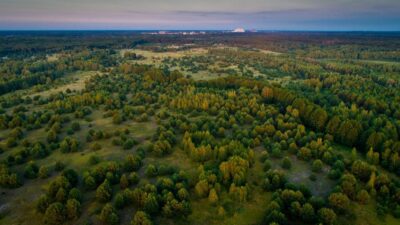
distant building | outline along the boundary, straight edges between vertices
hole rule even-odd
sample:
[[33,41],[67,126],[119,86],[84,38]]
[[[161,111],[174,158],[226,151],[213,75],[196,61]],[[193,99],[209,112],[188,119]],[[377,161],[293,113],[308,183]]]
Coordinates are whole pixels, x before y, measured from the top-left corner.
[[232,32],[237,33],[242,33],[246,32],[244,28],[237,28],[232,31]]

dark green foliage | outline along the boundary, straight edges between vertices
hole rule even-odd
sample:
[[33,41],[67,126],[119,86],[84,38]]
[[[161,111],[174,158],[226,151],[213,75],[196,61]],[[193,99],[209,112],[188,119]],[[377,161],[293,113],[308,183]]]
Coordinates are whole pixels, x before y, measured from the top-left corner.
[[96,199],[101,202],[106,202],[110,200],[112,196],[112,189],[110,185],[108,180],[106,180],[97,188],[96,193]]
[[50,205],[49,206],[46,210],[44,216],[44,224],[49,225],[57,225],[62,224],[65,222],[66,218],[66,210],[64,206],[60,203],[57,202]]
[[119,222],[119,217],[116,211],[112,205],[108,203],[102,208],[100,215],[100,219],[104,224],[109,225],[117,225]]

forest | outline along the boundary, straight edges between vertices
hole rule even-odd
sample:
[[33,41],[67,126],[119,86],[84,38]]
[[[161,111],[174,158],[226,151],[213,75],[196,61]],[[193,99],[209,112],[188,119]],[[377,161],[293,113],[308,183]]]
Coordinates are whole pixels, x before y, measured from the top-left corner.
[[162,225],[166,224],[285,225],[321,224],[326,225],[391,225],[400,224],[400,32],[266,32],[234,34],[214,31],[192,35],[121,31],[1,31],[0,36],[0,225]]

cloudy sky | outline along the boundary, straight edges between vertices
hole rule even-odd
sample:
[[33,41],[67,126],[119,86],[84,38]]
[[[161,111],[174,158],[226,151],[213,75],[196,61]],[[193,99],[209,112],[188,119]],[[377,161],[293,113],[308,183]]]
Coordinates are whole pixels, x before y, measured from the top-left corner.
[[114,30],[123,29],[209,29],[232,29],[236,27],[243,27],[248,29],[281,30],[391,30],[400,31],[400,0],[199,0],[195,1],[183,0],[0,0],[0,30],[36,29],[110,29]]

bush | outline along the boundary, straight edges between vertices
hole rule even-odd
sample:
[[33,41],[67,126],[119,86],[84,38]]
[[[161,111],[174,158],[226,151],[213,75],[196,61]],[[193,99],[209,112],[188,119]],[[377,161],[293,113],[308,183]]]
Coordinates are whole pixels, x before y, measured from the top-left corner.
[[63,162],[57,161],[55,164],[55,170],[57,171],[61,171],[65,168],[65,164]]
[[71,125],[72,130],[75,131],[79,131],[81,128],[79,123],[77,122],[73,122]]
[[24,172],[24,177],[28,178],[29,179],[33,179],[37,177],[39,169],[37,165],[35,163],[31,162],[25,167]]
[[96,142],[91,145],[91,150],[96,151],[101,149],[103,147],[98,143]]
[[99,163],[101,161],[100,157],[96,155],[91,155],[93,156],[90,156],[89,160],[89,164],[91,165],[95,165]]
[[128,150],[132,148],[137,142],[134,140],[130,138],[126,140],[123,145],[123,149]]

